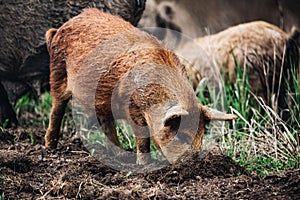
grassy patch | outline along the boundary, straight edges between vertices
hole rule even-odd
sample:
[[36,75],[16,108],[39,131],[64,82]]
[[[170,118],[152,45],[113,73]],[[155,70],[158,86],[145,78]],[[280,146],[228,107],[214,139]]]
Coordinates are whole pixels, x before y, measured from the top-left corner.
[[48,125],[49,121],[49,115],[51,108],[51,102],[52,102],[50,94],[47,92],[43,94],[42,94],[37,101],[33,99],[30,95],[31,94],[26,94],[20,98],[17,102],[15,106],[15,109],[21,125],[29,125],[35,127],[39,127],[41,126],[45,128]]
[[[288,112],[290,117],[284,121],[281,117],[281,113],[277,113],[269,105],[276,105],[276,102],[271,102],[267,104],[262,98],[257,96],[251,92],[248,80],[248,72],[242,69],[237,65],[236,71],[237,79],[234,84],[227,84],[228,86],[224,88],[224,95],[227,111],[236,114],[239,118],[233,122],[217,127],[212,127],[222,135],[222,139],[220,143],[222,149],[227,155],[231,157],[242,166],[245,166],[248,171],[254,171],[261,176],[279,172],[287,168],[294,169],[299,168],[300,162],[300,144],[299,139],[300,129],[299,122],[300,124],[299,108],[300,96],[299,81],[296,75],[292,70],[293,86],[288,89],[288,96],[289,108],[284,112]],[[199,101],[203,100],[200,95]]]
[[[26,94],[20,98],[17,102],[15,106],[15,108],[19,121],[19,123],[23,126],[37,127],[41,127],[45,129],[48,127],[49,122],[49,118],[52,104],[52,100],[51,96],[49,92],[45,92],[40,96],[38,100],[35,100],[30,94]],[[63,125],[62,129],[70,129],[75,124],[72,120],[72,116],[71,107],[67,106],[65,115],[64,116],[62,125]]]

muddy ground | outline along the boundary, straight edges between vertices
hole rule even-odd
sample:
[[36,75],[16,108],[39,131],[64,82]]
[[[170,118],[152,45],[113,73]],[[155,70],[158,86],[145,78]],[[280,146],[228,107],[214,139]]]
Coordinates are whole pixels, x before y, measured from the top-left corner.
[[0,195],[4,193],[4,199],[111,199],[234,199],[300,199],[300,170],[286,172],[261,178],[253,174],[246,173],[243,168],[238,165],[229,158],[217,152],[210,153],[201,160],[198,153],[186,156],[178,163],[153,172],[137,174],[130,174],[126,172],[119,172],[106,166],[90,155],[80,141],[71,137],[65,137],[60,143],[57,150],[52,152],[45,149],[43,137],[45,130],[33,129],[10,129],[0,132]]

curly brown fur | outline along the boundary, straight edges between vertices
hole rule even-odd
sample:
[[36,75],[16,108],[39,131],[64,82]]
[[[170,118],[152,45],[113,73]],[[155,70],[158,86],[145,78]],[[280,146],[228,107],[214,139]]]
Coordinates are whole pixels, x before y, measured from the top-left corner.
[[[79,15],[71,19],[58,29],[53,38],[47,37],[50,55],[50,79],[51,93],[53,100],[50,123],[45,138],[47,147],[56,147],[59,136],[59,129],[64,108],[71,95],[86,110],[95,110],[98,119],[107,138],[116,145],[120,146],[117,136],[114,121],[116,119],[126,119],[132,127],[137,143],[137,163],[142,164],[147,163],[149,159],[150,143],[150,137],[170,162],[174,162],[189,144],[176,138],[176,129],[172,126],[179,126],[171,122],[180,118],[185,121],[186,126],[182,127],[182,134],[191,140],[191,146],[197,150],[201,147],[205,124],[202,120],[198,120],[207,112],[200,114],[202,106],[197,104],[196,98],[187,80],[185,69],[175,54],[169,50],[160,42],[152,36],[137,29],[120,18],[102,12],[96,9],[88,9]],[[232,115],[224,115],[223,119],[234,119]],[[46,35],[51,35],[51,28]],[[190,128],[196,125],[196,129]]]

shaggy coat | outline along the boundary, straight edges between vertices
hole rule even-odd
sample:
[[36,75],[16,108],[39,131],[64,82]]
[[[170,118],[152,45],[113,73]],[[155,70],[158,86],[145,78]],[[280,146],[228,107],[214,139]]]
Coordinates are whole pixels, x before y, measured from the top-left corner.
[[206,108],[198,104],[193,91],[188,82],[185,70],[176,55],[156,39],[148,34],[137,29],[120,18],[102,12],[96,9],[86,9],[84,12],[70,20],[58,29],[51,29],[45,34],[50,56],[50,79],[51,93],[53,100],[50,122],[45,138],[47,147],[55,148],[58,142],[60,125],[66,104],[72,96],[84,111],[94,111],[103,130],[108,139],[117,146],[121,146],[118,140],[115,127],[115,119],[126,119],[132,127],[137,142],[137,164],[143,164],[149,162],[150,138],[154,141],[155,145],[159,148],[170,162],[174,162],[187,148],[200,149],[205,128],[205,123],[212,119],[230,120],[235,118],[235,115],[220,114],[214,115]]

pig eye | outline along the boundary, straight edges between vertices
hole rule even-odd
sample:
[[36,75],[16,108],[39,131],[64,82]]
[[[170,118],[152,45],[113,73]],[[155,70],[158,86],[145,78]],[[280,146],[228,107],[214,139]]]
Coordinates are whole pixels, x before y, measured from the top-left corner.
[[166,120],[164,125],[166,126],[164,127],[168,127],[173,131],[177,131],[179,127],[181,120],[181,116],[174,116]]

